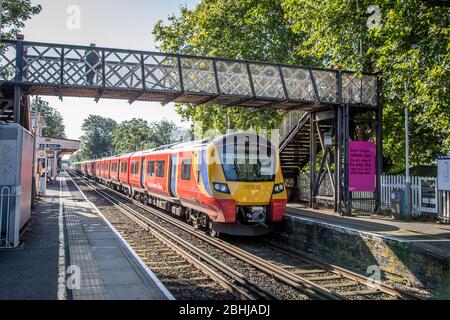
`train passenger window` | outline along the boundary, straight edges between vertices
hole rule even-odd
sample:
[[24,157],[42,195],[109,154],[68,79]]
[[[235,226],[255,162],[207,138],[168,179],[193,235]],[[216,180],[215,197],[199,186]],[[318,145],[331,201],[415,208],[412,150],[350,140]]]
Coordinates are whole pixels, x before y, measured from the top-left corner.
[[139,172],[139,163],[137,162],[132,162],[131,165],[130,173],[132,174],[136,174],[136,176]]
[[125,162],[126,163],[121,163],[121,171],[122,173],[126,173],[127,171],[127,163]]
[[112,172],[116,172],[117,170],[117,164],[116,163],[112,163],[111,166],[111,170]]
[[184,159],[183,161],[182,159],[181,170],[181,179],[186,180],[190,180],[191,174],[191,159]]
[[149,161],[147,164],[147,176],[154,176],[155,162],[153,161]]
[[156,164],[156,176],[159,177],[164,177],[165,169],[165,161],[157,161]]

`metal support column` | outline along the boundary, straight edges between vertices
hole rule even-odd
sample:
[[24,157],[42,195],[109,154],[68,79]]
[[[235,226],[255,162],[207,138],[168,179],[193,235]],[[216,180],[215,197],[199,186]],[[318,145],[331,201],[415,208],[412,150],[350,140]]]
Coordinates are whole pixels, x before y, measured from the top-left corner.
[[350,127],[349,129],[350,121],[349,122],[350,115],[349,104],[344,104],[343,121],[343,134],[344,156],[344,164],[343,168],[344,172],[344,183],[343,190],[344,214],[347,215],[351,215],[351,198],[349,187],[349,148],[348,150],[349,135]]
[[341,204],[341,180],[342,176],[341,172],[342,142],[342,106],[340,105],[336,107],[336,113],[334,122],[335,128],[335,142],[334,140],[335,148],[334,162],[335,166],[334,171],[335,178],[334,183],[335,187],[335,191],[334,212],[340,212]]
[[382,83],[381,79],[378,79],[377,87],[378,89],[377,103],[376,120],[377,127],[376,130],[376,181],[375,204],[375,212],[378,213],[381,211],[381,177],[383,170],[383,157],[382,153],[383,147],[382,149],[383,133],[383,120],[382,122],[383,114],[382,104],[381,89]]
[[311,112],[310,117],[310,204],[309,202],[310,208],[313,208],[315,204],[314,193],[314,187],[316,179],[316,163],[317,147],[315,137],[316,139],[314,122],[315,114]]
[[16,61],[15,76],[15,80],[16,84],[14,86],[14,122],[18,123],[22,125],[21,120],[21,101],[22,99],[21,88],[19,84],[22,80],[23,64],[23,36],[18,36],[16,43]]

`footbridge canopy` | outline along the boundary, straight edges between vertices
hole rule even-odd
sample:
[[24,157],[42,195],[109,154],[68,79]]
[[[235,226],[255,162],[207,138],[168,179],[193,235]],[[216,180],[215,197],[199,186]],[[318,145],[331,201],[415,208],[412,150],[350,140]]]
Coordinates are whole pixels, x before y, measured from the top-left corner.
[[358,74],[354,72],[250,61],[131,50],[32,42],[17,40],[2,41],[0,56],[0,79],[2,86],[9,85],[19,86],[28,94],[82,97],[102,98],[127,99],[131,103],[135,101],[157,101],[164,104],[170,102],[201,104],[209,103],[227,106],[238,106],[256,108],[267,107],[286,110],[299,108],[312,111],[315,107],[342,104],[370,107],[376,107],[378,103],[378,77],[373,74]]

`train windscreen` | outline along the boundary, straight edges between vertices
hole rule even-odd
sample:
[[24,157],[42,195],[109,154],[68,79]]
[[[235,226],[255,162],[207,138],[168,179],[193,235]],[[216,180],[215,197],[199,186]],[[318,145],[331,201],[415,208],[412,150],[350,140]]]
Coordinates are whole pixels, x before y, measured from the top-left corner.
[[239,135],[223,138],[221,145],[217,145],[224,174],[227,181],[257,182],[274,181],[276,170],[276,153],[270,142],[263,138],[255,135]]

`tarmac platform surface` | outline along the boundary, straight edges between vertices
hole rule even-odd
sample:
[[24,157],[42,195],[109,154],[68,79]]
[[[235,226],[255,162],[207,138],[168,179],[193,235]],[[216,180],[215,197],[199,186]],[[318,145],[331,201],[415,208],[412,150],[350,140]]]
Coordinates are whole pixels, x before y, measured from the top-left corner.
[[0,299],[26,299],[63,300],[67,299],[80,300],[164,300],[174,298],[109,223],[98,212],[92,203],[88,202],[65,173],[61,173],[56,182],[48,187],[46,195],[33,212],[22,242],[18,249],[0,249]]
[[395,220],[389,217],[377,215],[351,217],[338,215],[331,210],[321,209],[310,209],[307,205],[299,203],[289,203],[286,210],[286,214],[294,218],[340,228],[356,232],[363,233],[402,243],[416,244],[434,251],[450,258],[450,225],[431,222],[412,222]]

